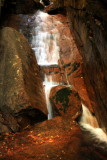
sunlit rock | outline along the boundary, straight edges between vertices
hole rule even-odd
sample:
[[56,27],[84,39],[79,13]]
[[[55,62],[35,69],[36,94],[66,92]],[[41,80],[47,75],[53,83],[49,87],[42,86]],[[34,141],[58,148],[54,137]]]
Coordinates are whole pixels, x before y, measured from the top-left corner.
[[30,128],[32,129],[21,132],[14,135],[9,134],[4,137],[4,140],[0,140],[0,150],[1,154],[0,155],[2,159],[6,159],[7,158],[11,160],[14,159],[14,160],[23,159],[27,158],[28,160],[33,159],[31,160],[35,160],[35,156],[37,160],[47,160],[45,159],[51,160],[49,159],[54,160],[58,159],[67,160],[73,159],[74,160],[78,160],[78,159],[80,155],[80,148],[82,140],[82,133],[77,123],[72,120],[68,118],[57,117],[52,119],[36,125]]

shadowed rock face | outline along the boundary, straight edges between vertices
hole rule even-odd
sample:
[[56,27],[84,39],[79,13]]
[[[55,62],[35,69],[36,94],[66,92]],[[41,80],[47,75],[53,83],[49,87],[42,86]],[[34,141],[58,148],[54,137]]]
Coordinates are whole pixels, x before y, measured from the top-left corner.
[[30,47],[27,41],[23,35],[19,33],[15,30],[11,28],[6,27],[1,30],[0,35],[1,38],[0,43],[0,100],[0,109],[4,114],[4,107],[7,106],[7,113],[13,117],[14,120],[14,118],[16,113],[20,112],[22,110],[26,109],[30,106],[39,110],[45,114],[47,114],[47,111],[45,101],[43,88],[40,77],[39,73],[39,69],[33,52]]
[[107,39],[107,35],[105,32],[107,25],[107,18],[106,20],[107,13],[105,7],[101,1],[97,2],[93,1],[87,1],[89,3],[86,3],[86,1],[82,1],[83,2],[77,1],[79,2],[74,5],[72,2],[70,7],[67,8],[68,16],[70,20],[70,23],[72,20],[71,27],[72,29],[76,38],[77,43],[82,55],[84,64],[84,74],[86,86],[90,96],[91,101],[93,105],[94,110],[98,120],[101,127],[106,129],[107,130],[107,93],[107,75],[106,71],[107,67],[107,58],[106,54],[107,50],[107,42],[106,44]]
[[22,14],[20,13],[24,14],[33,13],[37,10],[35,9],[43,9],[44,8],[43,4],[42,4],[37,0],[33,1],[35,0],[16,0],[17,4],[16,2],[16,13],[18,14]]
[[73,33],[79,49],[83,58],[83,68],[85,81],[88,92],[89,93],[92,105],[98,120],[101,127],[106,129],[107,130],[107,82],[107,72],[106,74],[107,66],[107,58],[106,54],[107,50],[107,35],[106,31],[107,25],[107,18],[106,1],[82,0],[63,0],[62,2],[54,0],[53,1],[53,7],[56,8],[63,7],[61,8],[66,7],[66,9],[67,15],[69,19],[71,30]]

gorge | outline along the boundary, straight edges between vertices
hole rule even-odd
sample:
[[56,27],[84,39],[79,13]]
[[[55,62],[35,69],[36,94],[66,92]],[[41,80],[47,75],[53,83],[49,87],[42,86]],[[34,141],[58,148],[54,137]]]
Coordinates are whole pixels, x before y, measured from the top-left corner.
[[66,160],[107,160],[107,121],[106,92],[106,37],[106,16],[107,12],[106,7],[106,1],[70,0],[50,0],[26,0],[15,0],[7,1],[5,0],[1,8],[0,55],[0,140],[0,160],[15,160],[19,159],[32,160],[43,160],[47,159],[55,160],[59,159]]

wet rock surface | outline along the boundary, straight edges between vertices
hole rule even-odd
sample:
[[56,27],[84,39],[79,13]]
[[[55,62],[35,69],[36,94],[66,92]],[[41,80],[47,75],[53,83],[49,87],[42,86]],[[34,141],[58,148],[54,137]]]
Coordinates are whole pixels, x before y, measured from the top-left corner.
[[69,118],[56,117],[56,118],[50,120],[37,125],[27,131],[27,130],[21,133],[13,134],[2,136],[0,138],[0,159],[16,160],[20,159],[31,160],[37,159],[35,160],[47,160],[45,159],[54,160],[58,159],[67,160],[72,160],[70,159],[77,160],[104,160],[104,155],[100,156],[99,154],[94,148],[91,144],[87,146],[86,142],[83,140],[83,136],[81,131],[79,127],[76,122]]

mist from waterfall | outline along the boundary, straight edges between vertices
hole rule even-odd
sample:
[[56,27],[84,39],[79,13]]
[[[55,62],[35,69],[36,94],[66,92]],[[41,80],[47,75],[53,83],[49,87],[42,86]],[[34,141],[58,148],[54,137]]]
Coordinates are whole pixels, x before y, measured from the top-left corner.
[[83,130],[89,131],[93,139],[95,139],[98,144],[102,142],[106,143],[107,145],[107,135],[101,128],[100,129],[97,121],[95,117],[95,116],[92,115],[92,114],[87,107],[83,104],[82,103],[82,107],[83,111],[82,116],[79,123]]

